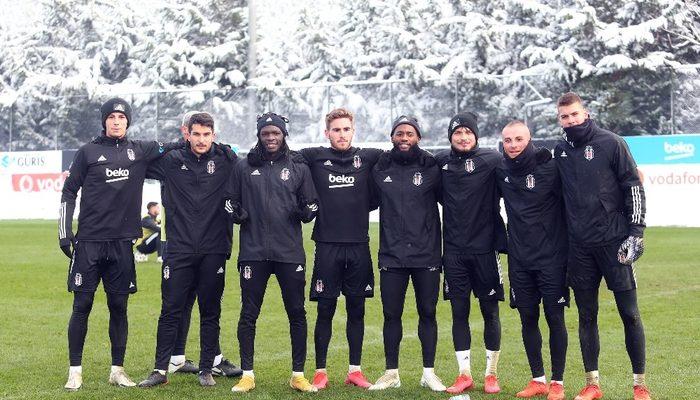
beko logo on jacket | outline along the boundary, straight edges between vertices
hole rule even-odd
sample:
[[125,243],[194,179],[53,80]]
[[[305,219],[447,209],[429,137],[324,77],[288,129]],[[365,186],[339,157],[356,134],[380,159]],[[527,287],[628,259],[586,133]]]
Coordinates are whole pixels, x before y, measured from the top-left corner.
[[341,175],[337,175],[329,174],[328,178],[330,183],[335,185],[329,185],[329,188],[334,188],[349,187],[354,186],[355,181],[355,177],[351,176]]
[[125,180],[129,179],[129,169],[125,169],[121,168],[115,169],[105,168],[105,173],[107,178],[112,178],[105,181],[106,182],[113,182],[118,181]]

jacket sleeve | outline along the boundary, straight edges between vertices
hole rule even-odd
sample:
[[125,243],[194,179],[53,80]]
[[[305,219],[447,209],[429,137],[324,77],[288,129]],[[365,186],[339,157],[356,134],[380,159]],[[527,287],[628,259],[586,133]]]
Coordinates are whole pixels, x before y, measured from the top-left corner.
[[165,158],[159,158],[150,163],[146,171],[146,178],[151,179],[162,181],[165,179]]
[[297,191],[298,215],[300,220],[305,223],[312,221],[316,216],[318,212],[318,197],[311,175],[309,167],[305,164],[297,164],[302,174],[301,183]]
[[73,216],[76,204],[76,199],[79,191],[83,185],[84,180],[87,174],[87,162],[83,148],[80,148],[76,154],[69,171],[69,175],[66,179],[63,186],[61,200],[59,216],[59,245],[64,246],[69,244],[73,240],[74,236],[72,229]]
[[229,217],[231,225],[232,223],[243,224],[248,218],[248,214],[246,210],[242,208],[242,194],[241,190],[242,186],[241,175],[242,177],[241,171],[245,160],[238,160],[233,162],[233,169],[225,186],[224,198],[224,202],[223,206]]
[[644,189],[637,170],[637,166],[625,141],[620,138],[617,143],[617,147],[613,156],[613,169],[617,177],[617,180],[624,197],[625,214],[626,214],[629,226],[629,236],[643,237],[645,226],[646,202]]
[[159,142],[155,141],[144,141],[136,140],[135,143],[140,146],[143,151],[145,157],[148,162],[150,162],[157,159],[169,151],[185,147],[187,142],[180,140],[172,142],[166,143]]

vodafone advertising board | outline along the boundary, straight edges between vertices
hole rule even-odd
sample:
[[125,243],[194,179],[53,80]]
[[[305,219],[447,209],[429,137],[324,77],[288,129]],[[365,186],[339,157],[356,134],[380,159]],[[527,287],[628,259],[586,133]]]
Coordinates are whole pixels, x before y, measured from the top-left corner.
[[61,151],[39,151],[35,152],[6,152],[0,153],[0,190],[3,200],[3,207],[0,207],[0,219],[47,218],[55,218],[60,200],[61,192],[67,173],[62,170],[63,155]]

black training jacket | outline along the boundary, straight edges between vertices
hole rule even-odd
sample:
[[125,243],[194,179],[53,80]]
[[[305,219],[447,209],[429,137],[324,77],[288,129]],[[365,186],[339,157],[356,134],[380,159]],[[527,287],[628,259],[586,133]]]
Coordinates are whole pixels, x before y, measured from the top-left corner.
[[215,254],[225,254],[230,255],[231,251],[233,226],[224,208],[225,192],[237,158],[227,146],[213,145],[210,151],[198,157],[188,148],[179,149],[167,153],[148,168],[147,177],[161,181],[164,187],[162,202],[167,212],[167,219],[164,224],[166,233],[168,253]]
[[639,177],[637,166],[625,141],[615,134],[599,127],[592,120],[583,140],[574,147],[570,142],[560,141],[555,148],[554,155],[561,178],[570,242],[574,244],[594,247],[615,244],[630,235],[642,237],[645,226],[645,192]]
[[478,148],[462,154],[450,150],[446,150],[436,155],[442,179],[444,254],[454,255],[483,254],[495,251],[505,252],[507,245],[505,229],[499,210],[499,198],[495,175],[496,167],[501,163],[502,155],[495,150]]
[[182,147],[183,143],[170,143],[166,145],[153,141],[136,141],[125,138],[115,139],[103,135],[80,147],[75,156],[62,191],[59,221],[59,242],[64,246],[73,238],[72,223],[76,200],[79,189],[81,194],[78,231],[76,235],[77,239],[86,241],[132,239],[140,238],[142,234],[140,216],[143,185],[148,165],[169,149]]
[[529,155],[534,158],[532,167],[522,171],[516,171],[504,160],[496,171],[497,182],[504,202],[508,218],[507,226],[508,238],[508,257],[516,262],[509,262],[510,269],[516,266],[530,270],[553,268],[561,269],[566,262],[567,246],[567,235],[560,181],[557,168],[549,150],[541,149],[538,153]]
[[438,204],[440,188],[440,174],[434,157],[426,151],[418,150],[418,156],[409,161],[398,161],[393,155],[396,149],[381,155],[372,172],[374,183],[379,196],[380,214],[380,244],[378,261],[380,268],[432,268],[441,266],[441,237]]
[[312,239],[319,242],[356,243],[368,242],[369,213],[373,208],[373,189],[371,181],[371,171],[376,162],[383,151],[376,149],[363,149],[352,147],[343,152],[324,147],[302,149],[300,152],[308,162],[315,187],[319,197],[319,211],[316,217],[313,231]]
[[[247,212],[247,219],[241,223],[238,262],[255,261],[273,261],[287,263],[305,264],[305,254],[302,236],[300,210],[306,205],[317,205],[318,200],[309,169],[300,155],[296,154],[293,160],[290,152],[285,152],[275,161],[265,160],[257,161],[258,157],[253,158],[252,149],[246,159],[239,160],[231,177],[230,190],[233,203],[238,204]],[[305,216],[305,221],[309,223],[315,214]]]

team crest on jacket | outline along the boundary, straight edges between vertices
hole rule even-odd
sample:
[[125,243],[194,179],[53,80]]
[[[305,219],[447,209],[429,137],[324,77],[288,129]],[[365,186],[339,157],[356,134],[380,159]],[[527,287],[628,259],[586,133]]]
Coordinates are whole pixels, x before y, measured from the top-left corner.
[[289,179],[290,175],[290,170],[287,168],[283,168],[280,173],[280,177],[283,181],[287,181]]
[[533,174],[528,174],[526,177],[526,187],[530,189],[533,189],[535,186],[535,179]]
[[316,281],[315,288],[315,289],[317,293],[322,293],[324,288],[323,280],[319,279]]
[[584,158],[589,161],[593,159],[594,157],[594,150],[592,146],[589,145],[585,147],[584,152]]
[[128,150],[127,148],[127,157],[130,159],[128,160],[134,161],[135,159],[135,154],[133,150],[134,149],[129,148]]
[[420,172],[416,172],[413,177],[413,184],[416,186],[420,186],[423,182],[423,178],[421,173]]
[[252,270],[250,266],[247,265],[243,267],[242,275],[244,279],[248,280],[251,279],[252,275]]
[[468,173],[472,173],[475,169],[475,165],[473,160],[470,158],[465,161],[465,169]]
[[75,286],[81,286],[82,284],[82,277],[81,273],[76,273],[74,279]]
[[353,160],[353,164],[354,168],[359,169],[362,165],[362,161],[360,156],[358,155],[354,155]]
[[163,270],[163,278],[164,280],[168,280],[170,276],[170,270],[169,266],[165,266]]
[[207,171],[209,174],[213,174],[215,171],[215,163],[213,160],[209,160],[207,164]]

